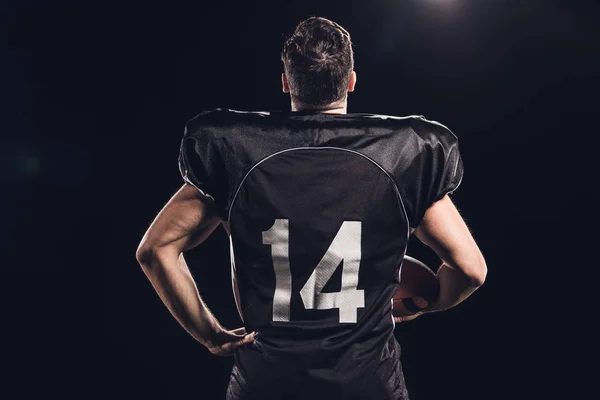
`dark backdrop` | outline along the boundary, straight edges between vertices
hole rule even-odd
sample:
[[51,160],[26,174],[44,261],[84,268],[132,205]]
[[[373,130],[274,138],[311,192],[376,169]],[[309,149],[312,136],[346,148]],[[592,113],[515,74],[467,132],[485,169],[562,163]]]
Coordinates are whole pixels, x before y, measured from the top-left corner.
[[[281,92],[279,53],[284,39],[301,19],[314,15],[331,18],[350,30],[355,46],[357,89],[349,98],[349,111],[399,115],[420,114],[449,126],[460,139],[466,175],[454,198],[488,261],[487,283],[461,306],[397,326],[407,382],[413,400],[449,398],[479,399],[576,398],[590,372],[580,362],[589,356],[585,308],[594,293],[581,288],[594,280],[595,209],[598,197],[597,160],[598,56],[598,6],[586,1],[464,0],[197,2],[180,3],[40,1],[6,1],[0,14],[2,116],[0,226],[2,244],[3,348],[5,393],[18,390],[22,398],[53,393],[67,398],[223,399],[232,360],[212,356],[183,331],[161,303],[135,260],[135,249],[152,219],[182,183],[176,163],[185,122],[204,109],[219,107],[246,110],[288,109],[289,97]],[[202,296],[225,326],[234,328],[240,324],[231,293],[227,237],[220,228],[204,244],[187,255]],[[411,240],[408,253],[434,265],[439,261],[429,249]]]

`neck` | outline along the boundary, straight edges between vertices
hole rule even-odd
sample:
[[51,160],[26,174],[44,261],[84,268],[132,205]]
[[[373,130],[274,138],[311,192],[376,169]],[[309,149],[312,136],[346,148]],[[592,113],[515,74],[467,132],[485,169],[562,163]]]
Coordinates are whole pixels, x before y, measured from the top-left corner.
[[302,104],[298,104],[292,101],[291,106],[291,111],[314,111],[318,113],[337,114],[347,114],[347,102],[345,101],[340,102],[318,107],[307,105]]

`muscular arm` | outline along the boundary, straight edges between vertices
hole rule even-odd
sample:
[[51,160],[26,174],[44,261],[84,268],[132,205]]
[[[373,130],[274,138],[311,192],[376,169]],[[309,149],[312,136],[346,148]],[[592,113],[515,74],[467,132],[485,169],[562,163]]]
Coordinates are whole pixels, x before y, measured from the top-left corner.
[[203,195],[191,185],[185,184],[180,188],[159,213],[147,231],[138,247],[136,256],[142,268],[155,290],[169,310],[186,331],[215,354],[223,354],[223,344],[229,343],[225,350],[225,354],[235,345],[240,345],[250,341],[251,337],[245,338],[243,328],[228,332],[222,327],[203,301],[198,292],[197,287],[183,256],[183,252],[192,248],[203,242],[221,222],[212,199]]
[[428,307],[426,311],[439,311],[455,306],[471,295],[474,291],[484,283],[487,272],[487,267],[483,256],[464,221],[450,198],[446,195],[440,200],[433,204],[426,212],[415,234],[421,241],[433,249],[443,262],[437,273],[440,286],[440,294],[437,302]]

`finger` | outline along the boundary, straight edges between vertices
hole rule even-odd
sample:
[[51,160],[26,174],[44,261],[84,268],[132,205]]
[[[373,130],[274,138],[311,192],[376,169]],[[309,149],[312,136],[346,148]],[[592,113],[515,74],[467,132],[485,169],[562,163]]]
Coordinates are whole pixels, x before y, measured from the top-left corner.
[[427,304],[427,302],[422,297],[416,296],[412,296],[414,297],[404,298],[402,299],[402,303],[404,307],[404,308],[410,312],[410,314],[413,314],[420,311],[420,310],[424,308],[425,307],[420,306],[424,303]]
[[252,332],[251,334],[248,334],[239,340],[234,341],[226,343],[221,346],[221,355],[231,355],[236,349],[253,342],[255,339],[256,332]]
[[418,296],[415,296],[412,298],[414,303],[420,308],[422,309],[426,308],[429,304],[429,302],[422,297]]
[[401,323],[413,320],[422,314],[418,313],[417,314],[413,314],[408,316],[402,316],[394,317],[394,321],[397,323]]
[[250,343],[254,342],[256,333],[252,331],[252,333],[246,335],[240,340],[233,342],[232,343],[235,348],[238,348]]
[[402,317],[414,314],[414,311],[411,311],[407,309],[403,301],[399,301],[395,303],[394,304],[393,316],[396,317]]
[[242,327],[235,329],[229,332],[234,335],[241,336],[246,335],[247,332],[246,331],[245,327]]
[[256,332],[252,332],[244,336],[244,338],[240,341],[240,345],[242,345],[254,342],[256,334]]

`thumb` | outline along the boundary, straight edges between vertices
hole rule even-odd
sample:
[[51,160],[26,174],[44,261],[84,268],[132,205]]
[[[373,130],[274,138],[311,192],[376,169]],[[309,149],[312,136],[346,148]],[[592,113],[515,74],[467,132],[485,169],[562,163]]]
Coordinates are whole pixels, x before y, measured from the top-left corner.
[[246,331],[245,327],[241,327],[236,329],[235,329],[231,331],[232,334],[240,336],[242,335],[246,335]]

